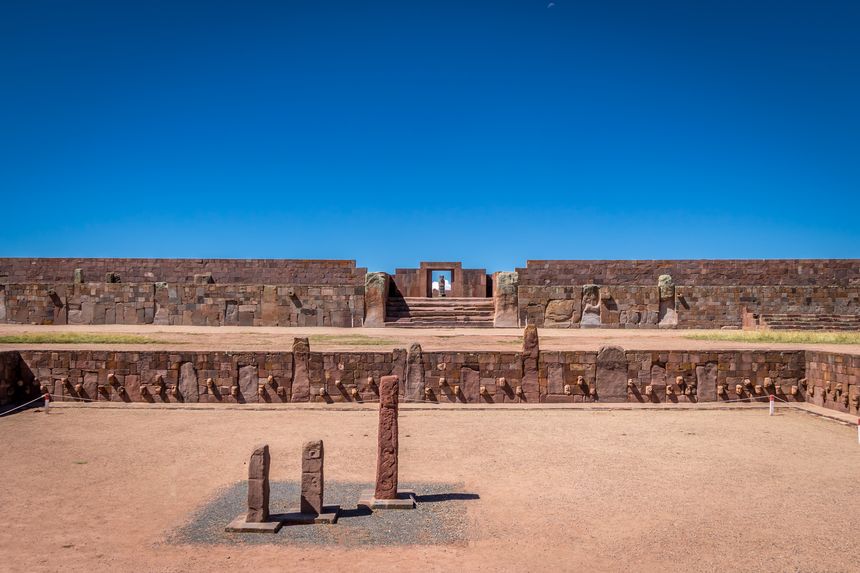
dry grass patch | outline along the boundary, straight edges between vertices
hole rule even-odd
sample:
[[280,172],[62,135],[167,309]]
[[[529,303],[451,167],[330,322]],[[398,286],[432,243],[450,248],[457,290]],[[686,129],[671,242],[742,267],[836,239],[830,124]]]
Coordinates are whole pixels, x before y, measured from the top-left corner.
[[734,341],[740,342],[761,343],[812,344],[860,344],[860,332],[829,332],[783,331],[723,331],[710,333],[700,333],[685,335],[685,339],[698,340]]
[[309,335],[309,341],[312,345],[313,343],[352,346],[388,346],[398,344],[397,340],[373,337],[360,334],[338,335],[331,335],[321,334],[319,335]]
[[151,344],[168,342],[164,340],[144,336],[125,334],[68,333],[58,332],[56,333],[25,333],[0,336],[0,343],[7,344]]

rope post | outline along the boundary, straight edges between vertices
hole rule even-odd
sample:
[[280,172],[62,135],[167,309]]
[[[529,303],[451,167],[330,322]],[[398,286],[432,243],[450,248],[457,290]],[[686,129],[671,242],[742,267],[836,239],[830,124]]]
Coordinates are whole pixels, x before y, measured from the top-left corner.
[[44,411],[46,415],[49,414],[49,405],[51,401],[51,398],[50,394],[46,392],[43,397],[44,399]]
[[772,416],[774,415],[775,403],[775,397],[772,393],[769,396],[769,415]]

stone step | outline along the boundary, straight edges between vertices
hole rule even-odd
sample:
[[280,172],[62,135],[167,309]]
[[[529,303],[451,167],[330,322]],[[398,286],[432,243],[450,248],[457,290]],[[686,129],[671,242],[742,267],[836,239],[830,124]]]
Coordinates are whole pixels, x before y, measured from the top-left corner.
[[489,328],[493,326],[494,305],[492,298],[455,298],[451,297],[439,298],[402,298],[398,297],[389,299],[387,306],[386,319],[386,326],[409,328],[471,327]]

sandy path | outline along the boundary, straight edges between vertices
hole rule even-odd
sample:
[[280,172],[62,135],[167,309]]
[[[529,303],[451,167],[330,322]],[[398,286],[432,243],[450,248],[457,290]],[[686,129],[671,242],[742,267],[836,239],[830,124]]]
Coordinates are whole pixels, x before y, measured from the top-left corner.
[[404,480],[461,482],[481,499],[467,502],[472,539],[467,546],[345,549],[332,548],[171,546],[160,543],[166,533],[182,523],[220,488],[244,478],[246,457],[255,442],[266,440],[273,451],[272,479],[297,479],[301,441],[315,437],[326,440],[326,479],[365,481],[373,477],[376,412],[341,410],[223,411],[201,410],[113,410],[58,407],[49,416],[31,411],[0,419],[5,446],[0,451],[0,552],[3,570],[139,571],[284,570],[454,570],[723,571],[857,571],[860,563],[854,539],[860,523],[855,501],[860,498],[860,454],[855,429],[788,410],[770,418],[764,411],[680,411],[488,410],[403,411],[401,415],[401,475]]
[[[521,343],[522,329],[411,329],[377,328],[346,329],[338,328],[234,327],[154,326],[146,325],[58,326],[0,325],[0,334],[61,332],[142,334],[164,342],[143,345],[53,344],[0,344],[0,349],[44,348],[49,349],[76,348],[146,350],[182,349],[195,350],[225,350],[290,351],[294,336],[311,336],[312,350],[328,351],[371,350],[389,351],[394,348],[406,348],[413,342],[419,342],[424,350],[518,350]],[[807,348],[848,353],[860,353],[860,345],[812,344],[767,344],[740,342],[691,340],[684,337],[691,334],[709,332],[694,330],[540,329],[541,348],[545,350],[596,350],[605,345],[614,344],[630,350],[729,350],[746,348],[788,350]],[[379,343],[365,344],[362,337],[372,338]]]

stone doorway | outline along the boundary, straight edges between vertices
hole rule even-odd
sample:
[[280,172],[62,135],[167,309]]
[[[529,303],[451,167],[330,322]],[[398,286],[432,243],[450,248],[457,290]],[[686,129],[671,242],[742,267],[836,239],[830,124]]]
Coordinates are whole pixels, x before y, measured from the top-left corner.
[[453,269],[448,270],[444,269],[428,270],[430,290],[429,296],[432,298],[442,298],[452,296],[453,288],[452,280],[453,278]]

